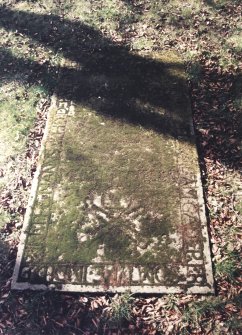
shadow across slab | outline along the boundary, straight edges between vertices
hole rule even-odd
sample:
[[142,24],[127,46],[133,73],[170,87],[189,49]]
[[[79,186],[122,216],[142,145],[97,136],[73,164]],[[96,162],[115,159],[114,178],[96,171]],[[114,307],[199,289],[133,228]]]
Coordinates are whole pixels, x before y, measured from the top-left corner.
[[[124,46],[114,44],[111,40],[105,37],[98,31],[80,22],[64,20],[55,15],[40,15],[28,12],[11,10],[2,7],[0,11],[0,25],[7,30],[12,31],[25,35],[57,53],[61,53],[67,60],[74,63],[74,67],[63,66],[61,70],[61,77],[57,86],[56,92],[59,98],[68,99],[85,106],[92,107],[97,113],[145,127],[176,138],[183,134],[189,141],[191,114],[183,65],[178,56],[170,53],[167,57],[160,60],[158,55],[154,55],[154,58],[133,54]],[[4,50],[2,57],[7,59],[10,64],[9,72],[21,72],[23,68],[31,69],[30,79],[32,83],[41,82],[48,91],[50,87],[50,82],[56,83],[56,74],[59,68],[49,64],[42,64],[23,58],[14,56],[8,51]]]

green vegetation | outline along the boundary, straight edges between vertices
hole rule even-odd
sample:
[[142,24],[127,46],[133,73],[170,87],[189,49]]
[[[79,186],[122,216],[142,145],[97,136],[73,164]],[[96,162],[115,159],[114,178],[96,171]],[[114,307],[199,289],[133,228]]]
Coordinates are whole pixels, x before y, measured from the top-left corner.
[[241,266],[242,265],[237,254],[234,252],[228,252],[230,253],[226,253],[226,255],[221,261],[216,264],[216,274],[220,277],[226,278],[226,279],[230,281],[230,282],[235,280],[238,276],[239,274],[239,270],[238,270]]
[[[15,15],[5,14],[2,7],[0,14],[0,43],[2,47],[0,54],[1,107],[0,142],[1,160],[5,161],[0,168],[1,189],[9,189],[9,196],[1,195],[1,226],[8,225],[7,237],[11,245],[11,230],[16,234],[14,215],[22,216],[21,207],[27,204],[18,183],[19,174],[8,163],[14,155],[16,164],[28,166],[23,160],[19,160],[17,155],[23,152],[28,135],[36,116],[36,106],[40,97],[46,94],[51,95],[55,86],[58,67],[63,59],[73,60],[72,47],[82,46],[87,51],[83,58],[88,60],[90,55],[97,55],[96,60],[91,63],[83,80],[82,88],[90,76],[90,70],[104,58],[98,48],[112,44],[125,47],[130,53],[134,51],[144,55],[166,50],[178,52],[187,65],[187,73],[191,82],[190,94],[193,106],[194,120],[200,152],[200,161],[206,185],[205,189],[210,221],[217,292],[220,298],[172,296],[167,303],[165,296],[157,300],[153,298],[136,298],[132,307],[135,312],[128,323],[134,328],[121,330],[121,334],[133,333],[202,334],[220,334],[238,335],[242,328],[238,310],[241,306],[238,284],[238,258],[239,242],[238,215],[242,205],[238,203],[237,168],[239,140],[242,132],[241,111],[242,104],[241,91],[241,0],[227,0],[182,1],[174,0],[149,1],[141,0],[91,0],[26,0],[2,0],[0,4],[15,11]],[[102,308],[92,309],[90,301],[97,302],[97,297],[91,299],[74,295],[47,294],[31,304],[37,293],[11,293],[11,303],[6,299],[12,270],[12,255],[7,268],[8,247],[2,246],[0,267],[1,279],[1,330],[9,335],[54,334],[87,334],[93,333],[108,334],[107,319],[102,326],[98,323],[101,309],[106,307],[104,298]],[[73,142],[66,151],[67,159],[79,162],[83,159],[76,150]],[[101,32],[95,40],[90,31],[85,32],[78,26],[78,22]],[[105,77],[97,83],[97,77],[93,76],[97,97],[105,83]],[[34,19],[26,16],[26,12],[40,15]],[[75,203],[75,195],[66,200],[67,204]],[[78,217],[79,213],[71,211],[72,219]],[[71,21],[73,30],[69,29],[66,19]],[[17,22],[22,22],[22,27],[16,26]],[[112,71],[118,66],[114,62]],[[75,54],[81,55],[80,50]],[[6,131],[7,126],[11,131]]]
[[[220,297],[211,297],[189,304],[186,308],[183,313],[183,322],[185,327],[183,329],[183,334],[189,334],[199,326],[200,326],[200,329],[205,330],[208,326],[213,329],[213,334],[220,334],[223,330],[222,324],[216,323],[216,316],[223,314],[229,313],[230,309],[234,311],[237,309],[236,305],[239,307],[241,305],[240,296],[234,299],[230,300],[224,300]],[[241,331],[241,321],[237,316],[232,316],[226,323],[227,331],[232,334],[237,331]]]
[[[47,201],[45,205],[37,200],[35,206],[42,211],[48,207],[52,215],[48,228],[44,228],[36,235],[36,222],[34,213],[30,226],[25,258],[32,257],[32,253],[36,254],[35,247],[39,249],[41,243],[46,246],[46,253],[38,256],[39,262],[51,266],[53,262],[73,264],[90,264],[98,255],[101,245],[106,249],[100,261],[138,263],[148,267],[154,263],[159,265],[160,259],[164,263],[179,262],[181,252],[173,246],[175,239],[173,235],[180,223],[177,219],[179,208],[179,186],[175,178],[178,167],[176,163],[177,150],[173,137],[173,132],[181,133],[189,122],[191,116],[188,102],[183,64],[175,53],[151,54],[150,59],[136,55],[130,56],[126,54],[116,55],[115,60],[116,71],[121,71],[124,66],[129,69],[128,74],[116,76],[106,70],[102,75],[95,74],[96,69],[92,67],[92,73],[86,83],[93,96],[81,103],[87,107],[77,104],[75,114],[68,119],[60,146],[55,134],[56,128],[64,122],[59,120],[54,109],[51,121],[49,137],[56,140],[45,149],[42,173],[51,165],[55,170],[55,180],[53,180],[57,202]],[[195,150],[192,144],[181,144],[186,167],[192,173],[197,171]],[[52,184],[41,179],[37,198],[45,198],[46,188],[52,189]],[[165,275],[174,281],[175,269],[167,270]],[[103,105],[99,98],[95,96],[96,92],[106,95]],[[77,87],[81,86],[78,77],[71,81]],[[52,158],[53,152],[59,152],[62,159]],[[62,86],[70,86],[63,75]],[[159,125],[161,125],[167,135],[160,133]],[[104,53],[106,57],[113,59],[113,54]],[[149,70],[149,79],[146,75],[146,66]],[[154,120],[149,116],[151,107]],[[75,100],[79,100],[80,96],[75,93]],[[175,124],[169,123],[171,118]]]
[[224,309],[225,303],[220,297],[215,298],[211,297],[213,298],[208,298],[204,300],[197,302],[193,303],[185,309],[184,318],[186,319],[190,322],[193,323],[193,322],[197,323],[201,320],[202,316],[206,315],[208,313],[213,313],[220,309]]
[[126,321],[126,323],[131,321],[132,315],[132,304],[134,300],[133,296],[129,293],[128,292],[120,295],[116,295],[116,296],[112,298],[109,308],[104,312],[108,315],[108,322],[112,328],[116,328],[120,329],[123,325]]
[[1,150],[0,163],[4,163],[9,156],[13,156],[24,150],[26,143],[27,136],[34,123],[36,115],[36,109],[38,101],[43,97],[43,93],[41,87],[27,87],[19,82],[8,83],[8,82],[1,86],[0,109],[0,146]]

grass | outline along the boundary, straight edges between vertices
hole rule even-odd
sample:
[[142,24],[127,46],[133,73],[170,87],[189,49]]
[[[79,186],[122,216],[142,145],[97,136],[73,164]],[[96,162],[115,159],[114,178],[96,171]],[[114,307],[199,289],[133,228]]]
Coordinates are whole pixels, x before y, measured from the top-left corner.
[[13,156],[20,152],[25,148],[27,135],[32,127],[36,117],[36,107],[38,102],[45,94],[40,87],[28,87],[25,85],[18,82],[10,82],[2,85],[0,90],[1,94],[0,103],[0,146],[2,155],[0,161],[3,163],[8,157]]
[[[237,254],[234,252],[230,252],[226,254],[226,255],[223,259],[216,264],[215,269],[216,273],[218,277],[225,278],[229,281],[232,282],[237,278],[238,278],[239,270],[238,270],[241,266],[242,265],[241,262],[239,262],[239,258]],[[239,267],[238,263],[239,264],[241,265]]]
[[238,29],[236,29],[236,30],[232,32],[227,40],[228,46],[235,50],[237,53],[242,52],[242,28]]
[[128,322],[131,321],[132,315],[132,304],[134,300],[133,295],[127,292],[125,293],[120,295],[116,295],[116,296],[112,298],[110,306],[108,309],[108,314],[109,316],[108,321],[112,327],[118,328],[120,329],[124,323],[128,321]]
[[135,50],[148,50],[152,49],[152,48],[154,44],[154,42],[148,38],[146,37],[140,37],[140,38],[134,41],[132,45],[132,49]]
[[[10,223],[11,219],[11,218],[10,214],[6,212],[6,211],[1,208],[0,209],[0,229],[3,229],[5,225],[5,224]],[[1,187],[5,186],[4,185],[4,183],[1,183],[0,185],[0,189],[1,191]]]
[[222,312],[224,309],[226,303],[219,297],[216,298],[212,297],[211,298],[207,298],[203,300],[191,303],[184,310],[182,318],[184,325],[186,325],[183,330],[184,334],[190,334],[189,328],[190,330],[193,329],[202,324],[206,327],[206,323],[209,323],[210,320],[212,320],[212,315],[218,312]]
[[[221,323],[215,321],[219,315],[228,313],[228,309],[230,308],[234,310],[239,309],[241,305],[241,296],[238,296],[233,299],[226,300],[219,297],[210,297],[205,299],[203,298],[188,305],[185,309],[183,313],[183,322],[184,326],[182,334],[191,334],[194,329],[194,332],[197,326],[204,332],[208,328],[213,329],[212,334],[223,334],[223,328]],[[237,334],[236,332],[241,330],[242,323],[240,319],[237,315],[235,316],[231,316],[225,323],[229,334]]]
[[[128,47],[136,45],[137,50],[144,51],[171,49],[176,49],[184,58],[189,63],[188,70],[191,80],[198,90],[202,90],[203,71],[201,69],[206,61],[213,65],[214,57],[218,60],[218,64],[225,73],[237,68],[237,83],[233,90],[232,104],[239,114],[241,107],[241,71],[238,66],[241,48],[241,32],[235,20],[232,22],[229,10],[233,10],[232,6],[239,3],[239,1],[212,0],[202,1],[117,1],[57,1],[51,0],[29,1],[6,1],[1,2],[20,10],[27,10],[42,14],[51,13],[73,20],[79,20],[102,31],[105,36],[110,36],[119,43],[124,43]],[[45,92],[39,92],[37,86],[27,86],[20,81],[17,74],[15,83],[1,83],[1,104],[0,143],[4,142],[3,160],[21,153],[24,149],[28,133],[35,119],[35,107],[38,100]],[[62,50],[55,52],[26,36],[17,32],[9,32],[1,28],[0,35],[0,42],[6,49],[11,50],[12,55],[41,63],[47,61],[51,64],[58,64],[63,57]],[[233,250],[237,236],[237,230],[232,234],[227,233],[230,229],[224,229],[227,223],[223,222],[218,229],[211,223],[212,232],[222,240],[219,244],[220,248],[226,255],[222,261],[215,261],[216,273],[219,279],[223,279],[226,283],[226,287],[218,288],[219,294],[229,302],[229,296],[235,294],[233,289],[228,289],[237,277],[238,262],[236,254]],[[204,302],[195,304],[184,310],[184,325],[187,320],[195,326],[204,325],[202,319],[205,314],[214,314],[218,312],[220,318],[224,319],[224,300],[207,298]],[[217,331],[217,334],[236,334],[241,327],[241,323],[236,316],[228,316],[224,322],[224,328],[227,324],[228,330]],[[214,213],[211,218],[212,222],[219,222],[219,211],[214,211],[213,204],[210,204],[210,211]],[[180,303],[171,297],[169,310],[173,310]],[[125,306],[124,311],[129,309],[132,305],[127,298],[121,305]],[[1,211],[2,221],[9,222],[9,214]],[[221,195],[222,190],[216,180],[217,198]],[[227,253],[227,239],[232,245],[232,250]],[[221,112],[217,117],[216,122],[211,128],[219,125]],[[236,203],[235,210],[240,211],[242,206]],[[113,302],[113,309],[118,308],[118,304]],[[206,104],[203,109],[208,109],[212,105]],[[122,308],[116,315],[123,315]],[[212,84],[218,84],[218,82],[215,77]],[[188,327],[188,333],[192,333],[191,327]],[[124,320],[129,313],[124,312]],[[232,159],[232,151],[228,159]],[[27,78],[30,73],[27,68]],[[213,142],[218,141],[215,136]],[[169,312],[165,315],[169,319]],[[6,127],[12,130],[7,132]],[[4,64],[1,60],[2,70]],[[216,160],[216,154],[212,159]],[[207,97],[203,97],[204,102]],[[18,144],[15,139],[19,139]]]

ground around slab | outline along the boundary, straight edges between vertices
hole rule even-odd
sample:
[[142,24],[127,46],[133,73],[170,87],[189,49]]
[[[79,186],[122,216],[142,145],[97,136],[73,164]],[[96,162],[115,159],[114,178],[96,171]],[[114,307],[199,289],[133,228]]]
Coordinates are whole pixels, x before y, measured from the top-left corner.
[[[1,8],[1,74],[1,113],[5,112],[5,128],[11,129],[7,144],[1,141],[1,146],[6,148],[6,162],[1,167],[1,216],[2,220],[1,269],[1,329],[4,334],[59,334],[122,333],[173,334],[188,333],[192,334],[219,333],[236,334],[240,332],[239,311],[240,307],[239,270],[239,192],[240,182],[238,174],[241,97],[241,57],[240,31],[241,9],[238,1],[202,1],[190,3],[141,1],[98,1],[62,2],[42,1],[37,4],[30,1],[2,1],[6,8],[19,12],[12,16]],[[9,293],[11,275],[15,259],[16,243],[35,166],[47,108],[57,79],[59,66],[65,57],[72,59],[71,50],[67,56],[68,45],[75,45],[75,29],[80,28],[79,21],[94,28],[117,45],[126,45],[129,51],[146,53],[168,50],[178,52],[185,59],[190,80],[190,91],[206,197],[215,273],[217,297],[201,297],[185,295],[173,295],[147,298],[133,297],[128,294],[117,297],[105,296],[101,297],[50,293]],[[93,46],[93,30],[86,29],[84,36],[79,42],[84,45],[84,60],[90,52],[98,54],[99,45]],[[33,15],[27,20],[20,11],[44,15],[40,21]],[[29,132],[33,118],[27,110],[36,111],[36,124]],[[47,23],[50,15],[61,18],[51,22],[51,30]],[[73,30],[68,30],[66,19],[74,21]],[[91,71],[96,71],[95,62],[91,62]],[[18,106],[19,113],[11,106]],[[2,129],[0,139],[5,136]],[[12,113],[6,114],[7,109]],[[88,90],[83,92],[84,97]]]

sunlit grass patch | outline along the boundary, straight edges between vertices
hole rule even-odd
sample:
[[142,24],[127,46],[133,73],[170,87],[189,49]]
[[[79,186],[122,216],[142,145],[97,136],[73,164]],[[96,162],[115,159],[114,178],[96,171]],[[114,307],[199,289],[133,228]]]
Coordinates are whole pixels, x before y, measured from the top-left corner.
[[228,252],[228,253],[221,261],[217,263],[215,267],[217,276],[221,278],[225,278],[231,282],[233,282],[236,278],[238,276],[239,270],[238,262],[239,263],[241,268],[241,262],[239,262],[238,257],[238,255],[234,252]]
[[[6,223],[10,222],[10,215],[0,207],[0,229],[2,229]],[[1,182],[0,184],[0,191],[1,189]]]
[[129,5],[123,1],[119,0],[110,0],[94,1],[94,2],[83,0],[85,1],[72,2],[71,8],[66,11],[66,18],[75,18],[85,23],[98,29],[105,29],[108,33],[109,29],[114,30],[118,33],[118,30],[124,26],[131,23],[134,18],[134,16]]
[[[219,66],[229,73],[232,66],[238,66],[234,59],[239,56],[242,49],[241,42],[242,38],[241,31],[236,30],[236,15],[233,20],[225,14],[230,6],[241,1],[210,0],[202,1],[198,0],[188,1],[182,1],[176,0],[172,1],[138,0],[131,1],[117,0],[91,0],[38,0],[16,1],[2,0],[14,9],[40,14],[56,15],[64,19],[76,21],[92,27],[108,36],[114,37],[123,30],[128,48],[134,44],[138,53],[152,48],[158,49],[174,47],[179,51],[187,61],[191,62],[189,69],[189,77],[192,82],[198,85],[202,74],[200,70],[203,63],[198,61],[205,58],[208,60],[219,56]],[[47,61],[52,65],[59,64],[60,57],[64,59],[64,55],[51,53],[44,43],[35,42],[24,34],[22,36],[16,32],[7,33],[1,28],[0,33],[0,43],[10,50],[13,56],[40,63]],[[228,282],[228,277],[234,274],[236,260],[232,257],[225,258],[216,267],[217,277]],[[219,226],[219,232],[222,237],[221,248],[223,252],[224,235],[232,243],[239,235],[234,221],[233,226],[229,226],[223,233]],[[232,104],[236,110],[240,111],[242,107],[241,86],[233,98]],[[241,325],[236,316],[228,321],[228,328],[237,331]],[[200,20],[206,16],[215,20],[213,28]],[[21,151],[24,145],[24,135],[22,136],[23,146],[13,141],[16,147],[12,152]],[[9,216],[0,212],[0,222],[9,222]],[[211,210],[211,218],[217,218],[219,212],[212,213],[214,204],[210,204]],[[236,216],[241,210],[241,204],[235,203]],[[230,25],[228,34],[226,34],[226,24]],[[214,331],[214,334],[221,334],[225,331]],[[23,105],[26,103],[24,95],[22,93]],[[227,113],[227,117],[231,118],[232,113]],[[36,309],[32,310],[38,314],[40,310]],[[149,38],[156,35],[157,40]],[[222,193],[220,185],[217,192]],[[222,313],[224,308],[218,308]],[[128,42],[131,35],[132,42]],[[233,153],[231,152],[230,156],[232,160]],[[34,87],[26,89],[31,91]],[[35,332],[27,328],[29,332]],[[46,306],[45,300],[42,305]],[[141,30],[142,26],[147,28]],[[134,3],[139,4],[134,7]],[[0,177],[0,182],[4,181]],[[197,319],[202,320],[202,316]]]
[[227,40],[228,45],[236,52],[242,52],[242,29],[237,29]]
[[152,50],[153,45],[154,47],[154,42],[152,40],[145,36],[144,36],[142,37],[141,37],[135,40],[134,41],[132,44],[132,49],[135,50]]
[[1,146],[0,155],[0,162],[4,162],[7,157],[14,155],[22,151],[25,145],[28,133],[33,125],[36,115],[36,105],[38,101],[45,93],[41,87],[34,87],[36,86],[28,87],[18,81],[4,84],[0,88],[0,148]]

